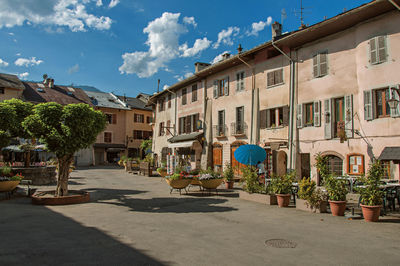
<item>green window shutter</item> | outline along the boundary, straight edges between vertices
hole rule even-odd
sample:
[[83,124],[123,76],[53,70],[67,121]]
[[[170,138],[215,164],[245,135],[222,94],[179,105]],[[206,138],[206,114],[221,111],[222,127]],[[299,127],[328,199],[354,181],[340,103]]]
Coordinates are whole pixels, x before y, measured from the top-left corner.
[[318,54],[314,56],[313,59],[313,74],[314,78],[319,77],[319,61],[318,63],[319,59]]
[[345,127],[346,137],[349,138],[353,138],[353,95],[348,95],[344,97],[345,99],[344,98],[345,109],[344,107],[345,113]]
[[320,109],[321,104],[320,101],[316,101],[312,104],[314,104],[313,108],[314,112],[313,116],[314,116],[313,120],[314,126],[317,127],[321,126],[321,121],[320,123],[321,118],[321,114]]
[[224,92],[225,96],[228,96],[229,94],[229,76],[227,76],[224,80]]
[[302,128],[303,126],[303,106],[302,104],[298,104],[297,107],[297,128]]
[[380,63],[385,62],[387,59],[387,55],[386,36],[378,36],[377,39],[377,47],[378,61]]
[[240,73],[237,73],[236,76],[236,91],[240,91],[240,81],[241,83],[240,77]]
[[268,74],[267,72],[267,87],[274,85],[274,74],[273,72],[269,72]]
[[271,127],[271,118],[270,120],[271,116],[271,109],[267,109],[266,112],[266,127],[269,128]]
[[328,66],[327,57],[327,53],[320,53],[319,56],[319,76],[324,76],[328,74]]
[[377,48],[376,38],[372,38],[369,42],[370,52],[370,63],[372,64],[376,64],[378,63]]
[[285,105],[287,106],[283,106],[283,116],[282,125],[284,126],[288,126],[289,118],[289,106]]
[[373,119],[373,115],[372,94],[372,90],[367,90],[369,91],[364,91],[364,119],[368,121],[372,120]]
[[332,139],[332,115],[333,115],[331,111],[331,99],[326,99],[324,102],[324,116],[325,120],[324,127],[324,135],[325,139]]

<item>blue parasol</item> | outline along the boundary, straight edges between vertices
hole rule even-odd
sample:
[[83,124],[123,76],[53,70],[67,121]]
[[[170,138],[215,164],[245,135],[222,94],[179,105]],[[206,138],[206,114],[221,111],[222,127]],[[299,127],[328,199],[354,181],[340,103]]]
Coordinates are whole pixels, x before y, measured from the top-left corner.
[[251,144],[246,144],[248,145],[243,145],[236,149],[234,153],[234,156],[237,161],[242,164],[249,165],[257,165],[258,161],[263,162],[266,158],[266,153],[264,149],[257,145]]

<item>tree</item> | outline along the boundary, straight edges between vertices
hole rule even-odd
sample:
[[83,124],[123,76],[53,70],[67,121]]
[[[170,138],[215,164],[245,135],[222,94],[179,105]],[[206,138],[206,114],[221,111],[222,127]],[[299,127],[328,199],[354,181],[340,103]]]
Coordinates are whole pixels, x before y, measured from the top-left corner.
[[87,104],[70,104],[63,107],[62,105],[50,102],[36,105],[33,109],[33,114],[29,116],[24,120],[23,125],[26,130],[36,138],[46,145],[48,150],[52,152],[56,155],[58,163],[58,176],[57,187],[55,193],[56,196],[64,196],[68,195],[68,188],[69,168],[73,160],[73,154],[81,149],[87,148],[96,141],[97,135],[105,129],[106,123],[105,115],[100,111],[96,111]]
[[0,123],[0,149],[8,145],[10,141],[11,137],[10,129],[14,123],[15,121],[16,113],[14,109],[6,103],[2,102],[0,102],[0,118],[1,116]]

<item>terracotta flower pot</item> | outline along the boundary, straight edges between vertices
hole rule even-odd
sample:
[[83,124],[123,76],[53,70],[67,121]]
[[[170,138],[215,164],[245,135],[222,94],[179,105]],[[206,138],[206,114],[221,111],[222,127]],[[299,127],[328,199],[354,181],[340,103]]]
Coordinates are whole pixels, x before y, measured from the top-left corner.
[[225,181],[225,185],[226,189],[233,189],[234,181]]
[[287,207],[289,206],[291,194],[276,194],[278,205],[280,207]]
[[380,212],[381,206],[372,206],[364,205],[360,204],[360,205],[362,208],[363,216],[366,222],[377,222],[379,219]]
[[344,214],[346,207],[346,201],[333,201],[329,200],[330,207],[332,215],[335,216],[344,216]]

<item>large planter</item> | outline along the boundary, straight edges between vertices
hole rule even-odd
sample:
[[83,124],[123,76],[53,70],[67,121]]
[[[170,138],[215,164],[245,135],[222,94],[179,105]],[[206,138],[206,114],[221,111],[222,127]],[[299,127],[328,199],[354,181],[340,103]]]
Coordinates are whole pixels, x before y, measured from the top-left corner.
[[300,199],[296,199],[296,209],[300,210],[307,211],[315,213],[326,213],[327,211],[327,202],[325,201],[321,202],[319,206],[313,207],[311,207],[307,200]]
[[54,191],[49,191],[37,192],[33,195],[32,196],[32,204],[39,205],[63,205],[76,204],[85,203],[90,201],[90,196],[89,192],[85,191],[69,190],[69,195],[65,196],[55,197],[54,195]]
[[277,205],[277,199],[275,195],[264,194],[258,193],[249,193],[245,191],[239,191],[239,198],[242,199],[246,200],[260,203],[268,205]]
[[221,179],[217,179],[201,180],[199,181],[202,187],[206,189],[216,189],[223,181],[222,177]]
[[277,199],[278,207],[288,207],[290,202],[291,194],[276,194]]
[[344,216],[344,214],[346,207],[346,201],[333,201],[329,200],[330,207],[332,215],[335,216]]
[[377,222],[379,219],[380,212],[381,206],[372,206],[364,205],[360,204],[361,208],[362,208],[363,216],[366,222]]
[[32,185],[45,185],[53,183],[57,181],[56,172],[56,166],[46,166],[44,167],[12,167],[12,171],[15,173],[18,173],[24,176],[24,180],[30,180],[32,181]]
[[234,183],[234,181],[225,181],[225,188],[228,189],[233,189]]
[[164,178],[167,174],[167,170],[160,170],[156,171],[160,174],[160,176]]
[[20,181],[0,181],[0,192],[11,192],[13,190],[19,185]]
[[142,175],[149,176],[149,178],[152,174],[152,169],[149,162],[140,162],[140,172]]
[[183,179],[173,180],[166,178],[168,179],[165,179],[168,184],[169,185],[174,189],[183,189],[187,187],[191,182],[193,180],[189,179]]

